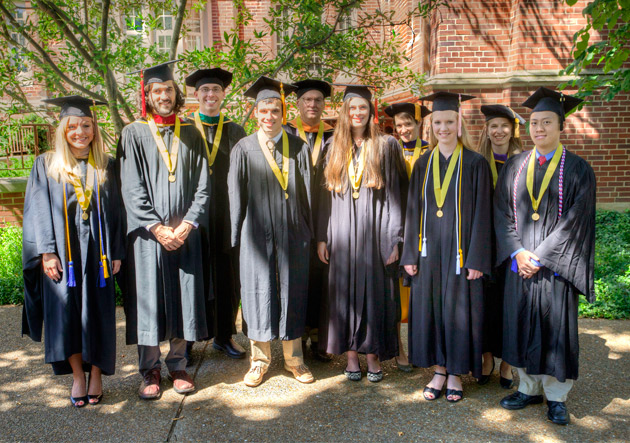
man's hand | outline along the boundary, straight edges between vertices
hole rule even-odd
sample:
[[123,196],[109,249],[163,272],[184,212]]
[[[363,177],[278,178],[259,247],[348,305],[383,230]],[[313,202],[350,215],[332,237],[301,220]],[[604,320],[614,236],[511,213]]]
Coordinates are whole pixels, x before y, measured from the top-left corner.
[[483,272],[472,269],[467,269],[468,273],[467,274],[467,279],[470,280],[474,280],[478,279],[483,276]]
[[393,263],[398,260],[399,257],[398,246],[396,243],[392,252],[385,265],[387,266]]
[[318,242],[317,246],[317,250],[319,258],[323,263],[328,264],[329,257],[329,253],[327,249],[327,245],[326,242]]
[[531,259],[538,261],[540,261],[536,255],[529,251],[525,250],[526,251],[522,251],[515,256],[517,262],[518,270],[519,275],[525,279],[529,279],[538,272],[540,268],[532,263]]
[[56,254],[52,253],[44,253],[42,259],[42,263],[44,272],[47,277],[54,281],[60,281],[63,269],[60,261]]
[[418,270],[417,265],[405,265],[404,268],[408,275],[413,276],[417,273]]
[[190,232],[193,228],[193,227],[190,223],[183,221],[174,231],[175,236],[181,240],[182,242],[186,240]]
[[177,249],[183,245],[183,240],[182,240],[176,236],[174,230],[170,227],[158,224],[151,228],[151,231],[160,244],[162,244],[165,249],[169,251],[173,251]]
[[116,274],[120,271],[121,265],[121,260],[112,260],[112,274]]

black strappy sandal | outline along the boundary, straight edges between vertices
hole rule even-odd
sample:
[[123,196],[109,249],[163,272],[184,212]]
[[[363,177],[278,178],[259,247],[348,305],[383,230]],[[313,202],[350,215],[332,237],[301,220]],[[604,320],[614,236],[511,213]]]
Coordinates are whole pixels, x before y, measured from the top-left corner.
[[[88,402],[90,405],[97,405],[101,402],[103,397],[103,393],[101,392],[100,394],[96,395],[92,395],[88,394],[87,396]],[[91,373],[88,379],[88,384],[87,389],[89,393],[89,388],[91,380]],[[102,392],[102,388],[101,386],[101,390]]]
[[[426,385],[423,391],[423,396],[426,400],[431,401],[437,400],[441,395],[443,389],[447,379],[447,374],[437,373],[439,372],[434,372],[434,375],[436,375],[445,377],[444,383],[443,383],[441,388],[439,389],[433,388]],[[432,394],[434,398],[431,398],[427,397],[426,393]]]
[[[448,388],[447,387],[445,396],[447,401],[453,403],[460,402],[463,398],[463,390],[450,389]],[[450,396],[456,396],[460,397],[456,399],[451,399],[447,398]],[[460,375],[450,374],[448,374],[454,376],[458,376]]]

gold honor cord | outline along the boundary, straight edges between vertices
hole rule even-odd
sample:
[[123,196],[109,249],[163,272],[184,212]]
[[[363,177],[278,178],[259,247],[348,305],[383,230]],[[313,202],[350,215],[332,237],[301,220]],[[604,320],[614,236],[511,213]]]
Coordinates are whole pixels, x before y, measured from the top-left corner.
[[[408,178],[410,179],[414,164],[419,158],[424,151],[423,146],[416,146],[413,152],[413,156],[410,158],[402,153],[405,161]],[[399,143],[404,152],[405,149],[403,143],[400,139]]]
[[496,184],[498,179],[498,174],[496,164],[493,153],[491,153],[490,158],[490,166],[492,175],[493,183],[493,188],[496,188]]
[[535,163],[537,160],[535,153],[530,156],[530,160],[528,165],[526,181],[527,188],[530,196],[534,213],[531,216],[532,220],[537,221],[541,218],[538,212],[539,205],[548,187],[552,177],[561,159],[563,150],[563,145],[559,144],[544,176],[539,193],[538,198],[534,198],[533,193]]
[[216,132],[214,137],[211,152],[209,148],[206,134],[202,124],[199,111],[194,112],[195,125],[200,132],[204,140],[208,159],[209,173],[212,176],[212,166],[216,158],[218,152],[219,146],[221,140],[224,122],[224,114],[221,112]]
[[164,162],[167,166],[169,173],[168,181],[172,183],[175,182],[176,178],[174,174],[176,167],[180,142],[180,135],[181,123],[178,117],[175,118],[175,126],[173,140],[172,142],[170,156],[169,152],[153,118],[152,114],[147,114],[147,123],[148,123],[153,137]]
[[[313,147],[312,158],[313,166],[316,166],[322,144],[324,129],[324,125],[323,121],[320,121],[318,131],[315,142]],[[296,120],[297,130],[298,128],[299,136],[306,142],[308,142],[303,126],[302,122],[300,117],[298,116]]]
[[361,150],[356,171],[353,162],[353,151],[350,152],[348,167],[348,174],[350,181],[352,187],[354,191],[352,194],[353,198],[358,199],[360,195],[359,189],[360,189],[363,174],[365,165],[366,149],[367,151],[368,144],[364,141],[361,146]]
[[95,168],[95,164],[92,152],[90,149],[88,160],[87,170],[85,182],[86,185],[84,189],[79,178],[74,179],[71,183],[74,188],[78,203],[82,210],[82,214],[81,216],[83,220],[88,220],[89,216],[88,211],[94,186],[94,181],[90,180],[90,176],[94,178],[96,173]]
[[289,199],[289,195],[287,191],[289,178],[289,167],[290,163],[289,158],[289,145],[287,133],[283,130],[282,133],[282,155],[283,157],[282,172],[280,172],[279,168],[269,149],[266,144],[266,142],[262,140],[261,132],[258,133],[258,138],[261,149],[271,169],[283,190],[285,191],[285,199]]
[[[433,161],[433,180],[435,197],[438,209],[436,213],[437,217],[442,217],[443,213],[442,209],[448,190],[454,170],[462,151],[462,144],[458,142],[456,149],[451,155],[446,175],[443,183],[440,183],[440,174],[439,157]],[[439,152],[439,145],[437,145],[432,155],[435,155],[435,151]]]

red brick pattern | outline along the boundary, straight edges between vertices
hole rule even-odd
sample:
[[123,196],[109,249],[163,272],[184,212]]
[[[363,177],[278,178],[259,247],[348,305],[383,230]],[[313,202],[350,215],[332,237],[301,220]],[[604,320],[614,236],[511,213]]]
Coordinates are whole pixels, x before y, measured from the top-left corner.
[[24,192],[14,192],[12,193],[0,193],[0,227],[12,224],[22,224],[24,200]]

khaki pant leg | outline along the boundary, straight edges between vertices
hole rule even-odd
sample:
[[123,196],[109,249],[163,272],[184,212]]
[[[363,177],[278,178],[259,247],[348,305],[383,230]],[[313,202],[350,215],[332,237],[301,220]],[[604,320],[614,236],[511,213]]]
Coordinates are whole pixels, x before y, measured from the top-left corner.
[[516,368],[519,376],[520,382],[519,381],[518,391],[524,394],[532,396],[538,395],[542,395],[543,391],[542,376],[538,375],[529,375],[524,368]]
[[559,382],[555,377],[544,375],[540,377],[542,377],[543,390],[548,401],[566,402],[569,392],[573,386],[574,380],[568,379],[564,382]]
[[301,338],[299,338],[294,340],[282,341],[283,351],[285,363],[289,366],[298,366],[304,364],[303,357]]
[[262,342],[258,341],[250,340],[251,348],[251,366],[257,365],[262,367],[265,372],[266,372],[271,362],[271,342]]

